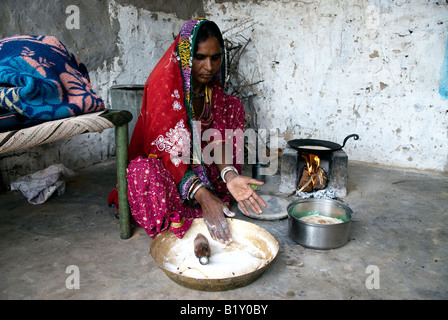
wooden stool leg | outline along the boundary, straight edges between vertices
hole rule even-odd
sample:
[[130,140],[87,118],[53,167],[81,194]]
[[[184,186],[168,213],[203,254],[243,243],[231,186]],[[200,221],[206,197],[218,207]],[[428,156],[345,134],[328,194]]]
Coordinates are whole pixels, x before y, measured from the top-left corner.
[[131,221],[131,215],[127,195],[127,178],[126,169],[128,165],[128,123],[115,127],[116,155],[117,177],[118,200],[119,208],[120,234],[121,239],[128,239],[132,236]]

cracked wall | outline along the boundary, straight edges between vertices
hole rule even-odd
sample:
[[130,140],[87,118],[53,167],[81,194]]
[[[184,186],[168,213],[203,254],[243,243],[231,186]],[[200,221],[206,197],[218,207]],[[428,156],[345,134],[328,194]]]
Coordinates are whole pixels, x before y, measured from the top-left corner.
[[359,141],[350,141],[345,148],[351,159],[391,166],[448,171],[448,103],[438,93],[440,73],[447,41],[448,14],[446,1],[278,1],[238,2],[232,1],[206,7],[206,11],[213,17],[222,19],[225,27],[234,24],[233,17],[239,16],[238,22],[250,16],[253,26],[245,35],[253,39],[251,52],[242,63],[250,76],[256,70],[265,81],[258,86],[259,93],[254,103],[261,114],[259,126],[269,128],[278,128],[286,141],[295,138],[312,138],[328,140],[341,143],[347,134],[356,133],[361,137]]

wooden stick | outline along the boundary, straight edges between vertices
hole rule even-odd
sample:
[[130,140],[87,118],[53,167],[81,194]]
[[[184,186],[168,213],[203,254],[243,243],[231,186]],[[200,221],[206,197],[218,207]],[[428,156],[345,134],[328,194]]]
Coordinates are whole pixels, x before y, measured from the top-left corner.
[[302,192],[313,180],[315,178],[316,174],[313,174],[305,184],[306,185],[304,185],[296,192],[298,193]]

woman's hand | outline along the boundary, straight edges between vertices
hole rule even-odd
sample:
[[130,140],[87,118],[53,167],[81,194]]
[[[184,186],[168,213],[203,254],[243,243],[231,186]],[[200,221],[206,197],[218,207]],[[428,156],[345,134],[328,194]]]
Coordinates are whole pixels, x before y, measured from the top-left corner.
[[226,174],[227,187],[229,191],[235,199],[240,205],[246,215],[250,217],[250,214],[246,207],[247,204],[256,214],[260,214],[262,211],[261,206],[265,207],[267,206],[263,199],[254,191],[250,184],[261,185],[265,183],[246,176],[239,175],[232,171]]
[[225,219],[225,216],[231,217],[235,216],[235,213],[231,212],[227,206],[217,197],[204,187],[201,187],[196,193],[194,197],[198,202],[201,205],[204,221],[212,238],[213,239],[225,243],[229,243],[233,241],[230,230]]

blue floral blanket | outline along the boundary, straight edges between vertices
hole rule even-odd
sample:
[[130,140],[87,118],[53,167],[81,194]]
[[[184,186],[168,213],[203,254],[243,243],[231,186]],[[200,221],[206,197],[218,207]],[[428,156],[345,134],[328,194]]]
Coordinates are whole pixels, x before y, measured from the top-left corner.
[[105,109],[103,100],[92,90],[86,66],[59,41],[53,36],[32,36],[20,35],[6,38],[0,40],[0,111],[14,113],[32,120],[40,120],[44,121],[63,118],[98,111]]

